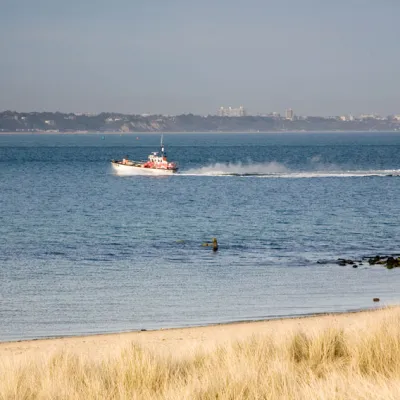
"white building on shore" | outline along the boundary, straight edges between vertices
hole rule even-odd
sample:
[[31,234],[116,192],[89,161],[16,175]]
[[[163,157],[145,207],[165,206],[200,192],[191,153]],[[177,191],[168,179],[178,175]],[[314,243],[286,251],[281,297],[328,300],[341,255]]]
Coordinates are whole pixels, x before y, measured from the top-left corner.
[[216,115],[223,117],[243,117],[247,115],[246,111],[243,106],[241,106],[237,108],[227,107],[223,107],[223,106],[218,109],[218,114]]
[[285,110],[285,118],[288,120],[293,120],[294,118],[294,113],[293,109],[290,108]]

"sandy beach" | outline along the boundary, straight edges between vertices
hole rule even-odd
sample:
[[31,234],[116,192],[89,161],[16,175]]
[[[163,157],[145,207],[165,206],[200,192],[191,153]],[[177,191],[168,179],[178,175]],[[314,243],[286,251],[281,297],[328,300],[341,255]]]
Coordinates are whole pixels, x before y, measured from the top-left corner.
[[[0,357],[33,358],[51,353],[66,351],[91,358],[107,357],[119,352],[124,348],[132,343],[137,343],[143,347],[153,351],[174,354],[184,354],[197,348],[207,350],[211,350],[217,346],[229,344],[233,342],[246,340],[254,336],[266,335],[278,340],[297,331],[316,332],[331,328],[345,329],[347,330],[368,328],[371,324],[375,324],[384,319],[388,310],[384,308],[375,310],[333,314],[250,322],[244,322],[197,327],[148,331],[141,331],[83,336],[65,337],[0,343]],[[392,311],[400,312],[400,306],[389,308]]]
[[0,344],[0,399],[18,398],[31,399],[196,399],[298,399],[367,399],[398,400],[400,392],[400,306],[367,311],[267,321],[239,323],[190,328],[25,341]]

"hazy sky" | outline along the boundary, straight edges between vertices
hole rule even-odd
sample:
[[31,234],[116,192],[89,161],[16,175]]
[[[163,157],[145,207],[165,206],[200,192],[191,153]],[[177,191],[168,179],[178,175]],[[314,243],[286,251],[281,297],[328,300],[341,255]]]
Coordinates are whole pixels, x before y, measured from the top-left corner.
[[394,0],[90,0],[0,0],[0,110],[86,112],[114,111],[128,113],[152,113],[175,114],[191,112],[198,114],[214,113],[218,106],[245,106],[250,113],[277,111],[283,113],[285,108],[292,107],[297,115],[336,115],[346,113],[363,113],[400,114],[400,0]]

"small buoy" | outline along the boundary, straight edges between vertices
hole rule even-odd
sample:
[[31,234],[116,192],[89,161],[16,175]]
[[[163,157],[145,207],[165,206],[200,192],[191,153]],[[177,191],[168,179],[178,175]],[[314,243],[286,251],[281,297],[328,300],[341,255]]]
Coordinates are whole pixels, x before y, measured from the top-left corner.
[[378,298],[373,298],[373,302],[378,302],[381,300]]
[[202,243],[203,248],[204,247],[208,247],[212,246],[214,252],[218,251],[218,243],[216,238],[213,238],[211,244],[210,242],[206,242]]

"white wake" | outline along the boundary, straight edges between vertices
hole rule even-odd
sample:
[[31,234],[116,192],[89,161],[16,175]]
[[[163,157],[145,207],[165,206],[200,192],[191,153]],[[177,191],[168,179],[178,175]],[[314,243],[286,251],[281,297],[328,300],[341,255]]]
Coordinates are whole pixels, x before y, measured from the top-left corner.
[[259,163],[250,163],[246,164],[240,163],[217,163],[180,172],[179,175],[190,176],[237,176],[246,177],[251,176],[269,178],[314,178],[337,177],[357,177],[380,176],[400,176],[400,169],[384,170],[353,170],[340,167],[336,165],[321,165],[323,164],[314,165],[308,170],[292,170],[282,164],[277,162]]
[[202,167],[185,171],[180,174],[185,175],[222,176],[239,175],[243,176],[250,175],[258,175],[263,176],[287,173],[290,171],[284,165],[277,162],[247,164],[246,164],[240,163],[217,163]]

